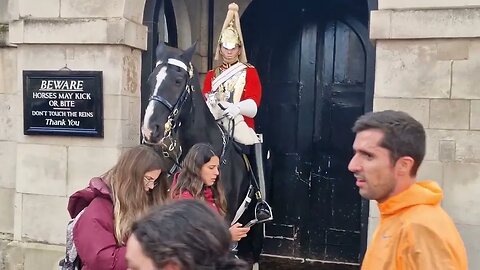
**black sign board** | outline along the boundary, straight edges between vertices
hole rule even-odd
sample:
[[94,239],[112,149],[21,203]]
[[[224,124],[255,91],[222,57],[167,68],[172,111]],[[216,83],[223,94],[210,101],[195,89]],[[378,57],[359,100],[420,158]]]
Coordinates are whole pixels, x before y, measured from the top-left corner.
[[103,137],[103,94],[102,71],[23,71],[24,101],[24,135],[40,134],[55,135],[80,136]]

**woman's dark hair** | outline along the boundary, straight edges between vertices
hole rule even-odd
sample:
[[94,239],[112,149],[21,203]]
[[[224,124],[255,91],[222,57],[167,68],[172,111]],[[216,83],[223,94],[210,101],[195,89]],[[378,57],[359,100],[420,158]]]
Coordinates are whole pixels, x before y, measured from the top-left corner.
[[243,261],[234,257],[230,251],[231,237],[229,231],[221,217],[210,208],[205,202],[194,200],[179,200],[153,209],[150,213],[133,224],[132,233],[141,245],[144,254],[152,260],[156,267],[160,269],[170,263],[178,264],[181,270],[192,270],[247,269],[247,264]]
[[[211,145],[203,143],[199,143],[192,146],[185,157],[182,163],[182,169],[177,179],[177,184],[172,188],[171,195],[173,199],[179,196],[185,191],[190,192],[195,199],[204,200],[204,184],[201,178],[201,172],[202,166],[210,161],[212,157],[217,156],[214,151]],[[219,174],[215,183],[211,186],[214,196],[215,203],[219,209],[221,215],[225,215],[227,207],[226,199],[221,180],[220,182],[221,175]]]

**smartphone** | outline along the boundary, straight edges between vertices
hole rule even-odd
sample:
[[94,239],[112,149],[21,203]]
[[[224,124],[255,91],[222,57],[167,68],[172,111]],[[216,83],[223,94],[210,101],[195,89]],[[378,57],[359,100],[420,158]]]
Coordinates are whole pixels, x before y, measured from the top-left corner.
[[257,219],[253,219],[251,220],[246,224],[242,227],[247,228],[248,228],[256,224],[258,221]]

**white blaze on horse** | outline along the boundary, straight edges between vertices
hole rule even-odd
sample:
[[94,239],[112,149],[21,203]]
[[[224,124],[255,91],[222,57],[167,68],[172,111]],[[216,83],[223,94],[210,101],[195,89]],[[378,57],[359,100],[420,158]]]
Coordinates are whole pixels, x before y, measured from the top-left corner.
[[[156,50],[157,64],[148,80],[151,92],[142,127],[142,132],[144,143],[150,145],[171,161],[172,167],[168,169],[171,175],[175,172],[189,148],[195,144],[202,142],[211,144],[221,160],[222,179],[227,201],[227,212],[226,219],[230,222],[238,222],[245,224],[252,220],[257,219],[261,223],[272,219],[271,209],[264,200],[252,172],[247,169],[247,165],[241,152],[237,150],[229,133],[223,129],[215,120],[207,105],[201,92],[198,76],[191,63],[192,56],[195,50],[195,45],[184,51],[167,46],[161,43]],[[247,237],[242,239],[238,246],[238,256],[251,261],[258,261],[262,247],[263,233],[263,226],[258,225],[252,227]]]

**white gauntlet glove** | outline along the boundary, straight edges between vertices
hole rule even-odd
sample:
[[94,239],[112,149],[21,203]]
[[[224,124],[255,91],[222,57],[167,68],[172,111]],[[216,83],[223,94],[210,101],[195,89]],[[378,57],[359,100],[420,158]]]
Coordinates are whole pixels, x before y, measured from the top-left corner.
[[228,102],[223,102],[225,101],[221,102],[220,103],[225,110],[223,111],[223,115],[230,119],[231,119],[235,118],[239,113],[240,115],[240,107],[235,104]]
[[223,114],[230,119],[234,118],[239,114],[252,118],[256,116],[257,110],[257,106],[255,102],[251,99],[247,99],[235,104],[227,102],[220,102],[220,103],[225,109]]

